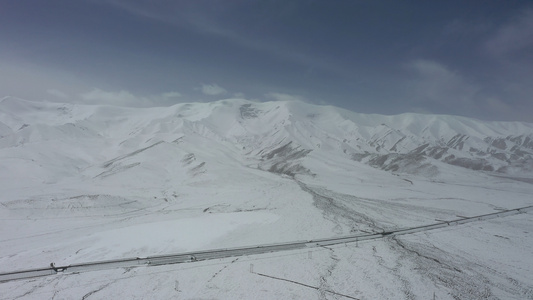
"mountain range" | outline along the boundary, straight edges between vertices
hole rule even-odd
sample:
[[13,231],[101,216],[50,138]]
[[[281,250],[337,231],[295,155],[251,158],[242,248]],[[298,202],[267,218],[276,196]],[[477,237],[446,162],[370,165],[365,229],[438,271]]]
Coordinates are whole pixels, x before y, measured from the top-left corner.
[[[200,174],[208,167],[191,148],[196,144],[211,155],[227,156],[228,161],[245,159],[257,168],[290,176],[301,174],[312,175],[314,171],[305,166],[305,161],[312,153],[322,157],[343,157],[390,172],[438,176],[442,163],[462,168],[530,181],[533,176],[533,124],[514,122],[489,122],[447,115],[404,114],[391,116],[360,114],[329,106],[318,106],[300,102],[271,102],[261,103],[235,99],[206,103],[188,103],[156,108],[128,108],[35,102],[5,97],[0,103],[0,148],[5,156],[1,159],[19,159],[24,166],[22,177],[26,177],[26,172],[31,173],[34,180],[49,181],[80,175],[91,179],[112,177],[120,173],[148,167],[148,162],[135,157],[148,156],[156,148],[162,148],[171,164],[181,164],[190,176]],[[16,174],[18,170],[11,170],[10,177]]]
[[[240,99],[229,99],[206,103],[181,103],[168,107],[138,108],[29,101],[7,96],[0,101],[0,265],[3,272],[48,267],[52,261],[58,266],[97,261],[206,250],[378,233],[533,206],[533,124],[518,122],[490,122],[454,116],[410,113],[392,116],[356,113],[340,108],[292,101],[256,102]],[[166,299],[174,298],[273,299],[304,298],[330,299],[341,296],[356,299],[500,299],[529,299],[533,297],[532,222],[529,211],[511,216],[373,241],[243,257],[148,268],[124,268],[0,283],[5,299],[82,298],[88,297]]]

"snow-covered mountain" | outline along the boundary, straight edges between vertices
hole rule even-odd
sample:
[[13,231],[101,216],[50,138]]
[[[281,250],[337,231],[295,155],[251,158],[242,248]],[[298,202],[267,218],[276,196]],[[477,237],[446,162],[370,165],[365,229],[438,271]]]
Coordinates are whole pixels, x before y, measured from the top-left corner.
[[220,157],[218,164],[244,161],[260,169],[289,175],[317,173],[306,165],[309,156],[349,158],[387,171],[438,176],[441,163],[463,168],[482,171],[502,176],[533,177],[533,124],[513,122],[488,122],[452,116],[405,114],[393,116],[359,114],[330,106],[317,106],[299,102],[275,102],[259,103],[236,99],[207,103],[179,104],[171,107],[141,109],[34,102],[5,97],[0,104],[0,147],[4,159],[18,160],[17,169],[1,173],[26,178],[30,172],[34,181],[48,182],[82,175],[85,180],[109,179],[124,172],[142,172],[143,168],[159,169],[159,178],[176,178],[175,172],[181,172],[180,176],[191,177],[201,174],[209,167],[198,152]]
[[[47,266],[52,261],[59,265],[98,260],[321,238],[350,234],[376,232],[407,227],[533,205],[533,124],[514,122],[488,122],[453,116],[406,114],[392,116],[359,114],[335,107],[313,105],[301,102],[255,102],[239,99],[231,99],[208,103],[182,103],[170,107],[138,108],[35,102],[9,97],[0,100],[0,264],[3,271]],[[304,255],[306,261],[271,257],[255,262],[256,268],[305,281],[308,286],[317,286],[320,299],[326,299],[324,290],[356,289],[342,292],[363,299],[396,299],[399,291],[407,298],[430,298],[436,290],[438,298],[474,299],[486,295],[507,298],[531,298],[532,269],[529,213],[506,222],[496,220],[479,227],[469,226],[431,235],[423,234],[388,239],[352,248],[326,248]],[[265,283],[266,278],[245,277],[240,272],[234,259],[213,274],[212,270],[195,273],[184,269],[179,293],[186,298],[310,298],[307,290],[284,295],[281,283]],[[173,298],[178,289],[173,280],[159,272],[138,277],[141,271],[118,275],[110,271],[97,276],[107,278],[105,299],[122,294],[144,286],[144,276],[157,283],[159,293],[136,290],[147,298]],[[27,282],[13,289],[5,282],[0,290],[14,290],[7,297],[50,298],[60,289],[66,299],[101,293],[103,288],[80,282],[91,281],[91,275],[82,278],[70,277],[48,292],[48,284]],[[221,277],[235,289],[202,288],[202,282],[211,287]],[[264,286],[265,294],[253,294],[256,284]],[[127,288],[116,283],[117,276],[128,282]],[[502,251],[513,256],[500,262]],[[355,265],[364,275],[352,273]],[[234,283],[237,276],[244,282]]]

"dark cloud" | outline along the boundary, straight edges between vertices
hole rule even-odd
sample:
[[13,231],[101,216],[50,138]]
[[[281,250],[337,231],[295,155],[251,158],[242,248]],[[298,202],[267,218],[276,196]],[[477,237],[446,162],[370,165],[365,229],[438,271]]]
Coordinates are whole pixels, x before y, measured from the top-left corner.
[[26,98],[136,106],[165,105],[186,101],[205,101],[235,95],[264,100],[297,98],[316,103],[326,103],[362,112],[391,114],[411,111],[456,114],[491,120],[519,120],[533,122],[531,111],[533,64],[533,5],[520,1],[410,1],[314,1],[310,0],[230,1],[67,0],[20,0],[5,3],[0,13],[0,89],[4,93]]
[[507,56],[519,53],[529,54],[533,52],[533,9],[530,9],[520,12],[505,24],[500,27],[493,36],[487,41],[486,46],[488,52],[495,56]]

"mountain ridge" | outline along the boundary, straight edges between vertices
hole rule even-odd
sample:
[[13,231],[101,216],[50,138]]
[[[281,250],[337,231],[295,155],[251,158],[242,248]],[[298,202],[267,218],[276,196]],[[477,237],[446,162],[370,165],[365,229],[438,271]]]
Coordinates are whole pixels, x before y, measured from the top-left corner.
[[[167,107],[143,108],[125,108],[112,106],[35,102],[7,97],[0,102],[0,149],[38,147],[40,151],[27,151],[34,161],[46,165],[41,159],[48,157],[74,162],[74,169],[84,169],[98,165],[108,168],[115,167],[105,161],[133,156],[162,143],[178,144],[188,139],[193,154],[195,143],[223,151],[230,157],[244,157],[255,162],[260,169],[291,176],[314,173],[305,163],[306,157],[314,151],[325,157],[339,156],[390,172],[433,176],[439,173],[436,161],[453,166],[503,175],[533,177],[533,124],[521,122],[490,122],[445,115],[426,115],[409,113],[391,116],[362,114],[331,106],[319,106],[301,102],[254,102],[242,99],[228,99],[205,103],[182,103]],[[142,162],[134,162],[125,169],[138,167]],[[75,144],[82,140],[87,142],[80,146]],[[112,174],[109,169],[101,171],[106,174]],[[76,150],[65,151],[72,145]],[[209,156],[218,156],[215,150]],[[38,158],[36,152],[44,157]]]
[[[210,103],[185,103],[159,108],[126,108],[107,106],[32,102],[10,99],[0,102],[0,214],[3,224],[0,228],[0,262],[5,270],[43,268],[53,262],[60,267],[85,262],[187,252],[386,232],[532,205],[533,173],[531,135],[533,123],[493,123],[447,116],[414,115],[386,116],[358,114],[341,109],[296,102],[253,102],[241,99],[223,100]],[[532,222],[527,212],[504,220],[496,219],[474,226],[465,226],[405,237],[319,249],[311,254],[306,251],[281,258],[250,259],[258,268],[272,267],[272,275],[291,263],[291,278],[313,275],[304,282],[320,282],[325,278],[353,285],[355,267],[370,276],[362,286],[376,283],[396,292],[407,282],[416,287],[411,291],[426,291],[429,283],[416,278],[428,278],[438,287],[447,286],[456,298],[472,299],[478,297],[477,290],[500,289],[504,298],[520,298],[530,291],[530,240],[527,234]],[[220,272],[230,282],[243,271],[234,259],[224,267],[216,266],[204,272],[203,288]],[[136,276],[139,270],[94,273],[99,283],[103,274],[113,283],[118,276],[132,276],[129,286],[143,286],[147,278]],[[154,282],[175,286],[175,275],[157,272]],[[180,268],[180,281],[198,273],[198,268]],[[69,277],[77,282],[66,286],[83,286],[90,273]],[[392,294],[382,289],[368,298],[386,298]],[[247,285],[238,284],[238,288],[254,287],[255,277]],[[114,289],[122,296],[125,285],[117,285]],[[401,272],[391,271],[391,266],[403,266]],[[495,272],[494,261],[500,262]],[[34,290],[31,282],[26,288]]]

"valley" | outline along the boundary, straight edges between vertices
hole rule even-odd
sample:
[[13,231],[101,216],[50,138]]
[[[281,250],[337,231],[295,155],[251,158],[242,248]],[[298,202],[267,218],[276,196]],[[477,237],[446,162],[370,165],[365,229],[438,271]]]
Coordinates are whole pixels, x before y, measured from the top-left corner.
[[[516,122],[488,122],[452,116],[405,114],[393,116],[359,114],[330,106],[320,106],[299,102],[253,102],[237,98],[208,103],[184,103],[169,107],[137,108],[34,102],[8,97],[0,101],[0,272],[46,267],[52,262],[59,266],[95,261],[321,239],[386,232],[533,205],[533,124]],[[232,298],[277,299],[297,298],[318,299],[431,299],[435,293],[436,299],[533,299],[533,244],[531,211],[515,215],[382,239],[304,249],[145,268],[123,268],[51,276],[0,283],[0,299],[107,298],[228,299]]]

